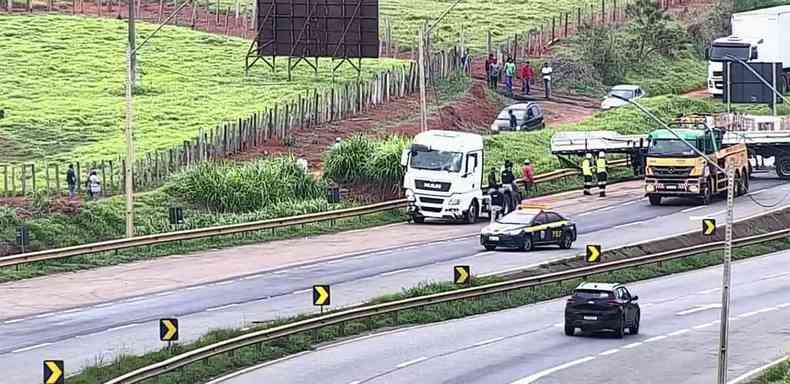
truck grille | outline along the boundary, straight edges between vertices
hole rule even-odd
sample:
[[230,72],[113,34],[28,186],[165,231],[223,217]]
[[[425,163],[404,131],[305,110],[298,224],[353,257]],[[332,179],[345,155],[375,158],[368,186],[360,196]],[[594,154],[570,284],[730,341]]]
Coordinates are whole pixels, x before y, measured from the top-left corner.
[[714,71],[713,74],[714,77],[722,77],[723,75],[723,71]]
[[444,199],[439,198],[425,197],[420,197],[420,201],[424,203],[435,204],[439,204],[439,205],[443,204]]
[[441,207],[437,208],[431,207],[420,207],[420,210],[423,211],[431,212],[435,213],[439,213],[443,210],[442,209]]
[[660,177],[688,177],[693,167],[653,167],[653,175]]
[[445,182],[437,182],[422,180],[415,180],[415,186],[417,189],[434,191],[443,192],[448,192],[450,189],[451,183]]

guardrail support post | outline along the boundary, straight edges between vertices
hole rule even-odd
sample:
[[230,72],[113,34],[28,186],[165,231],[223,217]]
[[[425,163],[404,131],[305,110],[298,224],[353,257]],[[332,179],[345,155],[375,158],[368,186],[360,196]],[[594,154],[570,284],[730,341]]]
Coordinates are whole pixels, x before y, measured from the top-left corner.
[[319,341],[320,334],[319,336],[319,329],[317,328],[312,330],[312,337],[313,341],[315,344],[319,343],[320,339]]
[[344,337],[346,334],[345,330],[346,326],[346,322],[345,321],[341,321],[339,325],[339,333],[341,337]]
[[399,311],[395,311],[393,314],[393,322],[394,326],[399,326]]

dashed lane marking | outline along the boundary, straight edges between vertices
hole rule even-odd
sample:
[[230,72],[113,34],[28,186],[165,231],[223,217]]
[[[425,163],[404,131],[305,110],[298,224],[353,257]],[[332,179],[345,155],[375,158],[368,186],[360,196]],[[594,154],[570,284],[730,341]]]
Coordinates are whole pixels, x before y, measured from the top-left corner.
[[473,344],[474,347],[477,347],[482,346],[488,344],[494,343],[499,341],[504,340],[504,337],[497,337],[490,339],[486,340]]
[[668,334],[668,336],[678,336],[687,333],[691,332],[691,330],[689,329],[681,329],[683,330],[676,331]]
[[661,336],[657,336],[649,338],[644,341],[645,343],[649,343],[662,340],[667,338],[667,336],[665,335],[659,335]]
[[620,349],[611,349],[606,351],[597,354],[601,356],[606,356],[614,354],[620,351]]
[[639,346],[643,344],[643,342],[634,342],[636,343],[629,344],[621,348],[626,349],[631,349]]
[[555,372],[580,364],[590,361],[595,359],[595,356],[589,356],[582,358],[548,369],[529,376],[513,382],[510,384],[527,384],[532,383],[541,378],[549,375]]
[[226,309],[237,306],[239,304],[230,304],[228,305],[227,305],[216,307],[206,309],[205,312],[212,312]]
[[41,348],[53,344],[51,343],[41,343],[43,344],[39,344],[27,347],[17,349],[12,351],[12,353],[19,353]]
[[402,269],[388,272],[379,274],[378,276],[383,276],[381,277],[388,276],[389,276],[401,273],[406,272],[411,270],[411,268],[404,268],[406,269]]
[[413,365],[428,359],[428,358],[424,356],[412,360],[401,363],[395,366],[398,368],[404,368],[408,366]]

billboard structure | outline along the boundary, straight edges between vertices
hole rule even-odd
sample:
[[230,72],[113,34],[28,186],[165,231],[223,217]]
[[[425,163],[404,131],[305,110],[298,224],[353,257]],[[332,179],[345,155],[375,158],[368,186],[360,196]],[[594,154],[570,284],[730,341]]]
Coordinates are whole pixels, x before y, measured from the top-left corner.
[[[741,64],[736,62],[730,63],[725,62],[723,70],[724,89],[723,100],[735,103],[750,103],[769,104],[782,103],[783,99],[779,97],[756,76]],[[764,79],[775,88],[781,90],[784,84],[782,63],[769,63],[751,62],[747,64]]]
[[[379,54],[378,13],[378,0],[257,0],[256,36],[248,52],[245,62],[245,73],[257,62],[262,61],[274,71],[276,56],[286,56],[288,60],[288,76],[290,81],[292,69],[301,63],[307,64],[318,72],[318,57],[328,57],[339,61],[333,68],[333,73],[344,63],[348,63],[359,72],[362,58],[377,58]],[[357,63],[352,62],[356,57]]]

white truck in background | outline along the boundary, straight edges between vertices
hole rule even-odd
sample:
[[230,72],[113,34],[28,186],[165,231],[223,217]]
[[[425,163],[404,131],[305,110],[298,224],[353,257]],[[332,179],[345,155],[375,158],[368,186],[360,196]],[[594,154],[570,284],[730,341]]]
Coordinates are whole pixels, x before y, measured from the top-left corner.
[[426,218],[457,221],[468,223],[475,223],[482,212],[490,212],[491,200],[484,189],[485,183],[483,178],[484,148],[482,135],[452,131],[430,130],[416,135],[411,146],[403,151],[400,164],[406,168],[403,185],[408,203],[408,214],[414,223],[423,223]]
[[782,78],[785,88],[790,88],[790,5],[761,9],[733,14],[731,19],[732,35],[714,40],[708,52],[709,65],[708,70],[708,92],[715,96],[723,96],[723,62],[729,54],[748,62],[781,62],[784,68],[784,72]]

